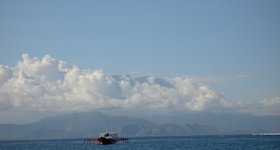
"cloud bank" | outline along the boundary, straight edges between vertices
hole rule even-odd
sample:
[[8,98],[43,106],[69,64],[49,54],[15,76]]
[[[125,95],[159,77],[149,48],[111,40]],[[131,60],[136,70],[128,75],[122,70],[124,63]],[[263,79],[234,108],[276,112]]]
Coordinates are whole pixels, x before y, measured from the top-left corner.
[[278,97],[268,98],[264,99],[260,101],[260,106],[261,106],[259,110],[257,110],[262,112],[262,114],[271,115],[280,115],[280,97],[276,96]]
[[232,105],[224,99],[223,95],[212,90],[208,86],[196,82],[190,78],[182,77],[174,77],[158,78],[153,76],[137,77],[129,75],[106,75],[101,69],[82,69],[74,65],[70,65],[66,62],[57,60],[47,55],[40,59],[35,57],[31,58],[28,54],[23,54],[22,59],[13,67],[0,65],[0,111],[38,111],[43,112],[52,111],[56,112],[63,111],[89,111],[106,108],[130,109],[133,110],[141,109],[152,110],[181,110],[196,111],[219,110],[229,107]]

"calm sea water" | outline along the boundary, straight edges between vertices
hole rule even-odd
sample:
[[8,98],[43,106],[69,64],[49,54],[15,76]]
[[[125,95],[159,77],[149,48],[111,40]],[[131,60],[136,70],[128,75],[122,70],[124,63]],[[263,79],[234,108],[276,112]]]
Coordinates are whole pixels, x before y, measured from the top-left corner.
[[0,150],[165,150],[163,149],[170,150],[280,150],[280,136],[195,136],[191,137],[190,136],[186,137],[158,137],[136,138],[132,138],[131,143],[124,143],[120,142],[116,144],[112,145],[83,144],[83,140],[51,140],[29,141],[0,141]]

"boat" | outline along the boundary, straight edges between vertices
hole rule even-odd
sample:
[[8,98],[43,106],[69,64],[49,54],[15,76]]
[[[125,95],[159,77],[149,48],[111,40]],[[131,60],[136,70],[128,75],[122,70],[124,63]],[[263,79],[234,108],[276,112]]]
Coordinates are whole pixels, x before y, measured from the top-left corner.
[[84,143],[90,144],[91,143],[96,143],[104,145],[113,144],[114,144],[120,141],[126,142],[130,142],[131,141],[127,138],[122,138],[118,137],[118,134],[113,132],[102,132],[104,133],[100,133],[98,138],[88,138],[84,139]]

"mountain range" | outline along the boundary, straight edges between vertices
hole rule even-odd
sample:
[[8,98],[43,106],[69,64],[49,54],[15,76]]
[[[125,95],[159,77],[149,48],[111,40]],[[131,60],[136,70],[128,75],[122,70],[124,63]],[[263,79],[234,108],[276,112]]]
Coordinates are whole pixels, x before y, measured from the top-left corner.
[[101,132],[109,130],[119,133],[122,136],[176,136],[199,135],[214,135],[237,134],[269,133],[280,133],[280,117],[276,116],[257,116],[240,113],[223,114],[207,113],[194,113],[175,115],[166,115],[145,117],[145,119],[122,116],[109,115],[99,112],[84,112],[82,113],[76,113],[53,116],[44,118],[39,121],[32,123],[20,125],[18,124],[0,124],[0,140],[23,140],[46,139],[60,139],[79,138],[96,137]]

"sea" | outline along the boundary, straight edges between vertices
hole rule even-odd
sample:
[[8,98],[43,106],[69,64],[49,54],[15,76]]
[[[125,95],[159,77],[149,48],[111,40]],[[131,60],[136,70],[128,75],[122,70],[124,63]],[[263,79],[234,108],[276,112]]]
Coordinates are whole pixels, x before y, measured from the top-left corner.
[[145,137],[129,138],[132,140],[128,143],[118,142],[118,143],[111,145],[88,144],[84,144],[83,139],[52,140],[36,140],[14,141],[0,141],[0,150],[280,150],[280,135],[231,135],[222,136],[201,136],[167,137]]

